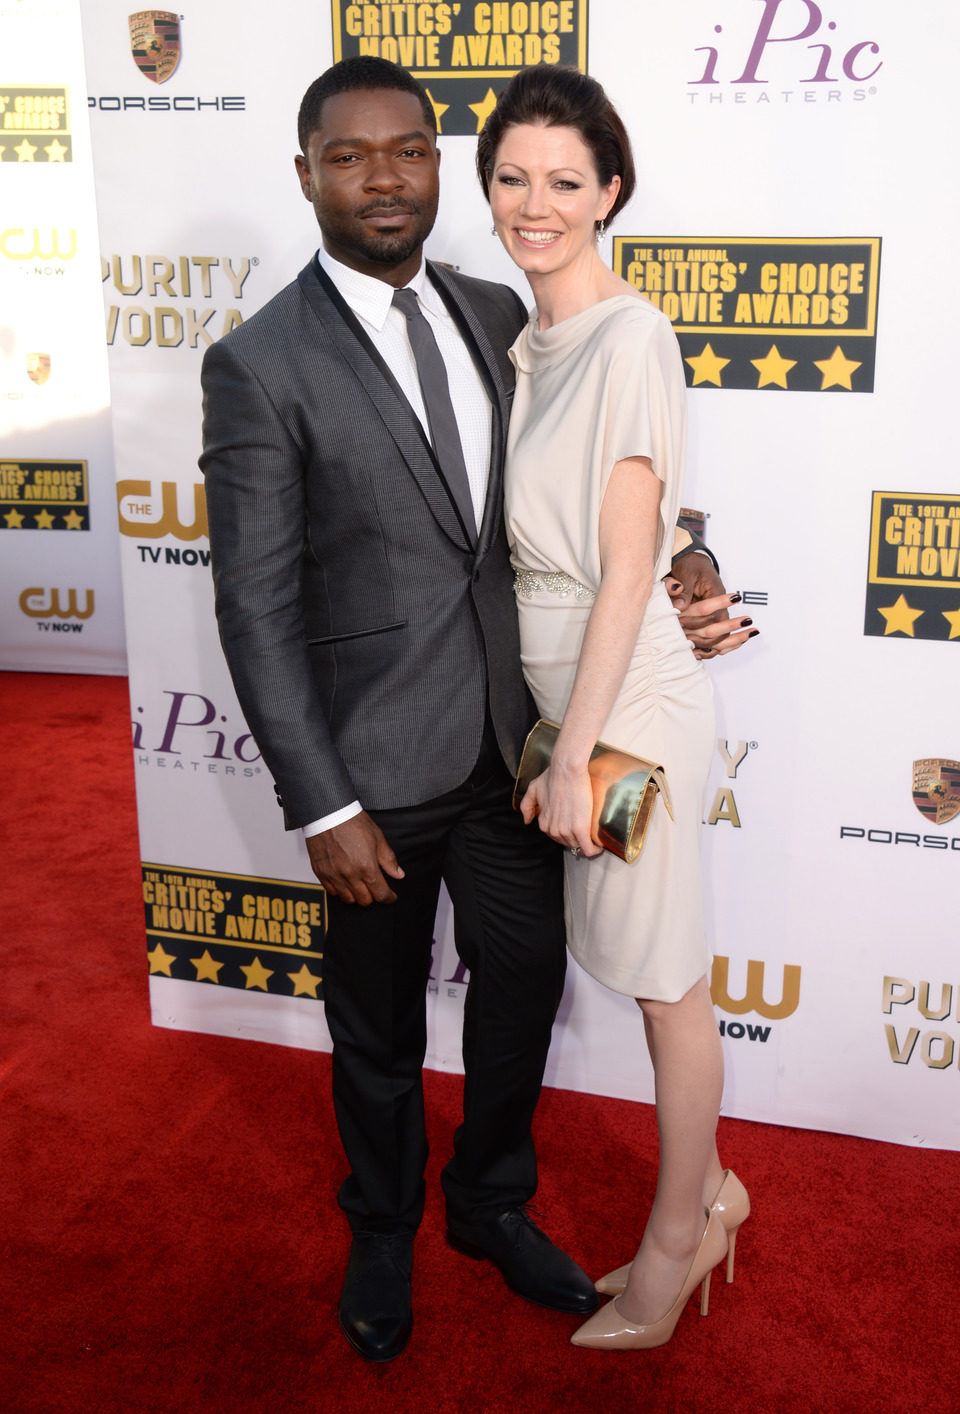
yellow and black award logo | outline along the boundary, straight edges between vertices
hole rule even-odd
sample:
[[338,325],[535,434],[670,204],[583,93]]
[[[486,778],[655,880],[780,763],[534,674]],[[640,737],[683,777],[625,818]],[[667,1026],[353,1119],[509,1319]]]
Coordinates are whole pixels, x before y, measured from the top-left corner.
[[334,60],[360,55],[379,56],[406,67],[426,88],[435,112],[439,132],[448,135],[474,135],[480,132],[506,81],[521,67],[541,63],[569,65],[587,71],[587,0],[494,0],[490,3],[392,3],[388,0],[366,0],[366,4],[332,0]]
[[881,239],[750,239],[616,236],[612,267],[668,315],[680,342],[689,387],[813,391],[873,392]]
[[87,461],[46,461],[0,460],[0,527],[13,530],[89,530],[90,524]]
[[150,974],[277,995],[322,999],[323,942],[326,929],[326,896],[321,886],[145,863],[142,872]]
[[179,16],[175,13],[155,10],[131,13],[128,17],[130,44],[133,59],[141,73],[154,83],[161,84],[171,77],[179,64],[181,49]]
[[72,141],[67,87],[58,86],[1,86],[0,91],[0,162],[63,163],[72,161]]
[[960,762],[942,758],[925,758],[913,761],[913,781],[912,792],[914,804],[923,817],[931,823],[938,826],[950,822],[960,813]]
[[864,633],[869,636],[900,636],[938,640],[960,640],[960,495],[874,492],[873,497]]

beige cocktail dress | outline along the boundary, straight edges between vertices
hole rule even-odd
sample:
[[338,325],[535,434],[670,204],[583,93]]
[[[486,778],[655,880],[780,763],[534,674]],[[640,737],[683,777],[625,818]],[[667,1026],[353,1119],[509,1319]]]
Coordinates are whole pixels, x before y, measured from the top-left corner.
[[699,834],[715,729],[711,683],[684,636],[661,579],[670,569],[674,527],[681,503],[685,442],[686,389],[679,350],[670,322],[648,301],[625,294],[607,299],[541,333],[534,317],[510,350],[518,372],[506,461],[505,503],[508,534],[517,578],[523,669],[541,715],[562,722],[574,678],[584,633],[601,575],[598,535],[600,507],[613,465],[630,456],[647,456],[662,484],[654,584],[625,678],[599,739],[664,764],[675,818],[658,801],[642,855],[629,865],[607,852],[590,859],[565,855],[566,918],[570,951],[585,970],[614,991],[641,998],[676,1001],[710,968],[704,929]]

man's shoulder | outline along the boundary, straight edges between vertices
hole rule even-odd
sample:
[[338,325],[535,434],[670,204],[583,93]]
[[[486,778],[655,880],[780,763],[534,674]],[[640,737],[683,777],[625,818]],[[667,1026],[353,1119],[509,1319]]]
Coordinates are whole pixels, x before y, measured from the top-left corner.
[[506,312],[512,316],[525,308],[520,297],[512,287],[501,283],[490,281],[465,274],[460,270],[438,262],[429,262],[441,280],[445,280],[458,289],[469,302],[481,311],[487,309]]
[[306,301],[301,282],[304,274],[311,270],[308,265],[304,271],[280,290],[258,310],[215,343],[208,352],[218,349],[240,356],[249,356],[256,350],[287,342],[304,310]]

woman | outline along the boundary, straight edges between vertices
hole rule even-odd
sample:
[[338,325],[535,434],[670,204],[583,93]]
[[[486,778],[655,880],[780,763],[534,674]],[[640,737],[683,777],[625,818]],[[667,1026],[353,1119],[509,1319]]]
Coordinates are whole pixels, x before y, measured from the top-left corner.
[[[731,1249],[750,1202],[735,1176],[721,1167],[714,1140],[722,1089],[722,1055],[708,987],[698,836],[714,731],[711,685],[681,630],[662,581],[670,566],[672,531],[681,501],[686,391],[680,355],[669,321],[600,260],[597,238],[633,193],[634,173],[628,137],[599,83],[573,70],[541,65],[518,73],[504,90],[478,141],[477,168],[500,240],[531,283],[537,310],[510,352],[518,372],[507,454],[506,515],[516,576],[524,671],[542,715],[562,723],[549,768],[531,784],[522,804],[524,816],[566,847],[566,898],[569,950],[594,978],[639,1002],[654,1071],[661,1158],[656,1197],[634,1262],[596,1284],[616,1296],[575,1333],[573,1343],[600,1348],[655,1346],[667,1342],[692,1291],[702,1282],[704,1315],[711,1271]],[[675,820],[658,804],[641,859],[632,866],[601,850],[591,836],[591,793],[586,763],[597,739],[664,764]]]

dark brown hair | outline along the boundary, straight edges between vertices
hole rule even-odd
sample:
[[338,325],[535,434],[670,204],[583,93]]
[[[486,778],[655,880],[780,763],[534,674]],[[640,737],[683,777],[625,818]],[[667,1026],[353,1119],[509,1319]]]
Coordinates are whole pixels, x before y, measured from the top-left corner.
[[476,166],[485,197],[489,200],[489,186],[497,151],[507,129],[520,124],[538,124],[546,126],[567,126],[575,129],[592,152],[600,185],[606,187],[614,176],[620,176],[621,187],[606,219],[609,223],[628,201],[635,188],[635,172],[630,142],[623,123],[602,87],[595,79],[570,67],[541,64],[520,70],[503,89],[478,139]]

